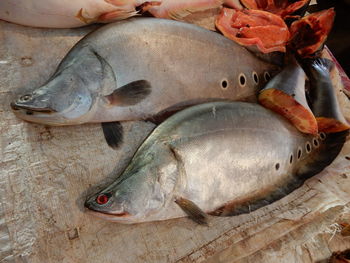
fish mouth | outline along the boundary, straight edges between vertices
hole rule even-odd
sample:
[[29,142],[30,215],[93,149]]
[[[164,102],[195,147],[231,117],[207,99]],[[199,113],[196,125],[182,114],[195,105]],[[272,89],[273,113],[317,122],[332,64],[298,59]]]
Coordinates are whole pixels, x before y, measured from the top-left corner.
[[38,107],[23,105],[13,102],[10,105],[12,109],[12,110],[16,111],[25,110],[31,112],[37,112],[51,114],[49,113],[54,113],[58,112],[56,110],[49,107]]
[[103,215],[104,217],[117,218],[115,217],[119,218],[123,218],[131,216],[132,215],[127,212],[117,213],[111,213],[100,211],[93,210],[89,208],[85,208],[87,209],[87,212],[98,215]]
[[125,211],[111,212],[100,210],[96,210],[92,205],[87,202],[84,205],[87,211],[88,212],[96,215],[99,216],[113,218],[123,218],[131,216],[131,214],[124,210]]

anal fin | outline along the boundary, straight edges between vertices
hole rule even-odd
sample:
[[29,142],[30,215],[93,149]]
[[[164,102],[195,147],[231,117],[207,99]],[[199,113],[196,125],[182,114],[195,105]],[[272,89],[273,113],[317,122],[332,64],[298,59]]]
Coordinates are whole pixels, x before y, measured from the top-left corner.
[[107,122],[105,123],[101,123],[101,124],[105,138],[107,143],[111,148],[116,149],[120,146],[123,141],[123,128],[120,122]]
[[208,217],[206,213],[199,208],[196,204],[189,200],[181,197],[178,197],[175,201],[186,214],[194,221],[199,224],[206,225],[208,224]]

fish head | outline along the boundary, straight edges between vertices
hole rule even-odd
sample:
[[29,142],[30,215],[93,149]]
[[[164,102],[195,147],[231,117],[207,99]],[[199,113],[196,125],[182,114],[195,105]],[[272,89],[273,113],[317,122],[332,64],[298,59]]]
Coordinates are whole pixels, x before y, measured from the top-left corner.
[[[159,159],[152,162],[145,165],[130,168],[130,165],[123,174],[110,186],[87,199],[85,205],[89,212],[104,219],[126,224],[143,222],[160,219],[156,216],[158,216],[171,198],[175,185],[178,172],[177,164],[172,161],[166,164],[158,165],[154,165],[154,163],[159,163]],[[160,159],[164,159],[164,155]]]
[[98,56],[89,50],[82,50],[76,57],[69,53],[53,76],[42,86],[35,89],[31,92],[21,95],[17,99],[11,103],[11,107],[16,116],[27,121],[53,125],[67,125],[85,123],[91,114],[97,101],[98,94],[104,83],[104,67]]

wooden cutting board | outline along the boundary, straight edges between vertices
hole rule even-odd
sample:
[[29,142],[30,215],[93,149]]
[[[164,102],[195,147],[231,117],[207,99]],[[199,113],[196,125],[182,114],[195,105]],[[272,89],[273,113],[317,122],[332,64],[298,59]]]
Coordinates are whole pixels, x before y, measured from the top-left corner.
[[[198,225],[186,218],[134,225],[123,225],[104,221],[87,214],[82,210],[85,197],[113,181],[112,171],[122,171],[139,145],[152,129],[153,125],[140,122],[123,123],[126,134],[125,142],[117,152],[106,145],[100,126],[93,124],[70,127],[49,127],[23,122],[14,116],[9,108],[10,101],[25,90],[30,90],[46,81],[68,50],[81,38],[97,26],[68,30],[36,29],[0,22],[0,169],[0,262],[54,263],[59,262],[73,263],[112,262],[132,263],[145,262],[289,262],[322,262],[334,251],[350,248],[350,238],[340,235],[341,222],[350,222],[350,161],[345,157],[350,156],[350,142],[346,144],[340,155],[331,166],[307,182],[299,189],[280,201],[249,214],[227,218],[210,217],[210,227]],[[338,72],[334,72],[332,77],[345,115],[350,119],[349,102],[344,93]]]

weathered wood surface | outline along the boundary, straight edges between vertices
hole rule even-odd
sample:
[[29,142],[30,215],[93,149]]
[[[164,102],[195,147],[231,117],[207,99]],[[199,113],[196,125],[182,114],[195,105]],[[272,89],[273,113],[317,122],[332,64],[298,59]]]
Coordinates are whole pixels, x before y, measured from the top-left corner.
[[[264,262],[322,262],[334,251],[350,248],[350,237],[341,236],[339,222],[350,222],[350,161],[344,158],[350,155],[350,143],[346,144],[341,154],[330,167],[307,182],[304,186],[278,202],[250,214],[227,218],[210,217],[210,227],[200,226],[185,218],[181,219],[135,225],[123,225],[104,221],[84,213],[82,204],[86,196],[113,180],[112,171],[121,171],[141,142],[152,128],[151,124],[136,122],[124,124],[127,136],[121,150],[114,151],[106,145],[99,125],[86,125],[71,127],[47,127],[26,123],[14,117],[8,104],[20,91],[29,90],[45,81],[53,71],[66,52],[86,33],[94,27],[71,30],[40,30],[0,22],[0,129],[1,133],[0,172],[0,262],[15,262],[46,263],[63,262],[71,263],[114,262],[132,263],[143,262]],[[334,74],[336,86],[346,116],[350,117],[348,100],[342,92],[339,77]]]

